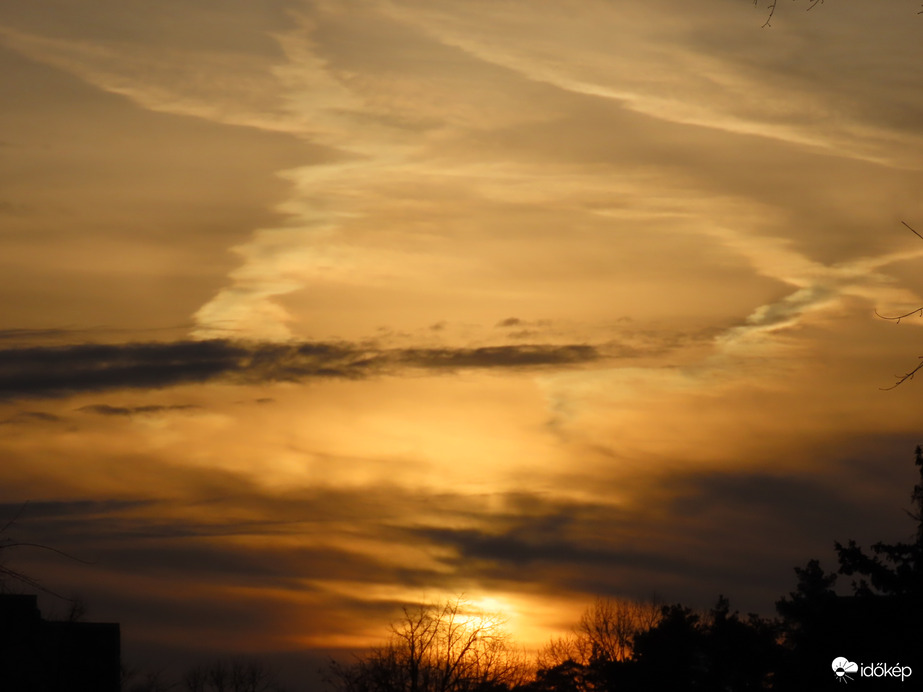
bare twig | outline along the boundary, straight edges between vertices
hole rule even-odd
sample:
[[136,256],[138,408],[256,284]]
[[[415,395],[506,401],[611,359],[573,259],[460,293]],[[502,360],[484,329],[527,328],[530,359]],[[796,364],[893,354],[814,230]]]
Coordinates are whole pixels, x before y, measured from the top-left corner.
[[68,558],[77,562],[88,565],[96,564],[91,561],[84,560],[66,552],[53,547],[42,544],[27,542],[7,542],[0,544],[0,547],[4,548],[27,547],[36,548],[52,552]]
[[[762,26],[762,28],[771,27],[771,21],[774,15],[774,14],[778,0],[770,0],[767,4],[768,17]],[[805,11],[809,11],[819,4],[823,4],[824,0],[808,0],[809,4]],[[753,0],[754,6],[759,6],[760,2],[759,0]],[[919,15],[923,15],[923,10],[916,13]]]
[[[75,600],[64,596],[45,586],[35,578],[0,563],[0,582],[4,578],[11,578],[35,589],[74,604]],[[7,549],[20,547],[35,548],[52,552],[83,564],[94,564],[56,548],[38,543],[14,541],[3,536],[0,540],[0,552]],[[8,529],[13,527],[29,503],[25,502],[17,511],[0,529],[0,536],[4,535]]]
[[[762,28],[769,27],[771,26],[771,21],[774,15],[774,14],[778,0],[771,0],[767,6],[768,11],[768,15],[766,20],[762,26]],[[810,0],[810,3],[806,11],[813,9],[817,4],[822,4],[825,0]],[[759,4],[759,0],[754,0],[755,7]]]
[[[923,240],[923,236],[912,227],[904,221],[901,221],[901,223],[915,234]],[[923,14],[923,12],[920,12],[920,14]]]
[[[894,376],[898,379],[892,386],[880,388],[885,391],[894,389],[906,381],[913,379],[914,375],[923,368],[923,356],[920,356],[921,361],[917,366],[901,376]],[[875,313],[879,318],[894,321],[898,324],[905,318],[916,315],[923,317],[923,306],[922,306],[904,314],[890,317],[881,315],[876,309]],[[902,220],[901,223],[923,241],[923,236],[906,222]]]
[[14,525],[25,509],[28,504],[28,501],[25,501],[16,512],[6,523],[0,530],[0,535],[4,534],[6,531]]
[[899,324],[901,320],[911,316],[918,315],[923,316],[923,307],[920,307],[902,315],[892,316],[886,316],[879,314],[876,308],[875,315],[881,319],[894,321]]
[[913,369],[901,376],[894,376],[898,379],[896,383],[889,387],[885,387],[879,388],[883,391],[892,390],[899,386],[906,381],[913,379],[914,375],[923,368],[923,356],[920,356],[921,362]]
[[[766,20],[762,27],[763,28],[771,26],[771,21],[775,11],[776,7],[777,0],[772,0],[768,6],[768,15]],[[754,6],[758,5],[758,0],[754,0]]]

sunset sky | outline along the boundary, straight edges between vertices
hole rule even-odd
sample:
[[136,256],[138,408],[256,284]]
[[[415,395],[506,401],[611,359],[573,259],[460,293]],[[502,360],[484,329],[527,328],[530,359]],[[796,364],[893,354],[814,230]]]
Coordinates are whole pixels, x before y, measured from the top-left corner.
[[[923,319],[882,320],[923,306],[923,243],[901,221],[923,232],[923,23],[919,1],[781,3],[767,28],[765,4],[742,0],[89,0],[8,0],[0,9],[0,525],[23,508],[9,538],[52,545],[90,564],[21,548],[4,559],[55,591],[84,597],[90,620],[121,621],[125,656],[141,661],[228,651],[311,657],[377,642],[402,604],[465,593],[475,605],[504,612],[517,639],[532,648],[571,625],[594,596],[662,598],[707,608],[723,592],[737,609],[772,614],[774,601],[794,587],[793,567],[816,557],[833,569],[833,540],[904,540],[914,529],[904,513],[914,479],[913,450],[921,438],[922,380],[882,392],[923,356]],[[46,597],[46,612],[66,606]]]

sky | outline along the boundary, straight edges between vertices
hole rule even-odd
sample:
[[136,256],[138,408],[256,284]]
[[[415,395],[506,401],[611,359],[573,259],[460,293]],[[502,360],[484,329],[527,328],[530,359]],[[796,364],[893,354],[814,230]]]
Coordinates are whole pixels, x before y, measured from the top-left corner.
[[[0,4],[0,512],[10,540],[41,543],[78,557],[20,548],[3,559],[58,593],[83,597],[91,620],[122,622],[123,649],[132,661],[172,661],[223,652],[263,654],[312,674],[310,660],[381,641],[401,605],[464,594],[475,606],[505,613],[515,638],[532,649],[570,627],[593,597],[665,599],[705,608],[725,593],[735,608],[772,615],[774,602],[794,587],[794,567],[816,557],[833,569],[833,540],[906,540],[923,382],[887,389],[923,355],[923,319],[885,320],[923,306],[923,243],[903,223],[923,232],[923,23],[918,2],[781,4],[767,27],[765,2],[659,0],[163,0],[12,0]],[[61,600],[45,595],[45,611],[66,610]]]

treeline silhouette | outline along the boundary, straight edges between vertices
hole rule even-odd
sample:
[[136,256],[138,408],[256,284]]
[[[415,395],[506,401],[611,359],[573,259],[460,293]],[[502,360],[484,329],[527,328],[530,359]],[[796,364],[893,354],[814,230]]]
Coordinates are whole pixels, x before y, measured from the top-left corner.
[[257,658],[237,656],[228,658],[221,658],[188,668],[178,680],[161,670],[145,671],[123,666],[120,692],[286,692],[285,688],[278,682],[276,675],[270,666]]
[[[834,544],[839,569],[827,574],[815,558],[796,570],[796,588],[776,603],[776,618],[732,611],[729,599],[720,595],[712,608],[702,613],[683,605],[597,599],[585,612],[570,634],[553,640],[531,662],[504,631],[502,617],[473,612],[463,599],[405,609],[401,618],[391,626],[390,639],[349,663],[332,661],[325,675],[328,682],[337,692],[621,692],[672,690],[715,692],[745,692],[753,690],[811,691],[862,679],[860,689],[922,689],[923,675],[923,451],[917,446],[914,460],[921,476],[911,495],[912,509],[907,513],[916,524],[915,540],[908,543],[875,543],[868,553],[852,541]],[[839,577],[851,578],[848,595],[840,595],[834,588]]]

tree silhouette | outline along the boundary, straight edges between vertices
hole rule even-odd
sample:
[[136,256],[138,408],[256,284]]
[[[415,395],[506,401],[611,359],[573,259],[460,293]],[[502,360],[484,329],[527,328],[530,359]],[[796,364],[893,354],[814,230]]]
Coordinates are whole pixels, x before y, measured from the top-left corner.
[[121,688],[122,692],[171,692],[176,689],[176,685],[168,680],[164,670],[142,671],[126,671],[123,677]]
[[551,668],[569,661],[584,666],[604,662],[625,661],[631,657],[636,636],[656,625],[661,616],[661,605],[655,597],[645,601],[635,601],[624,599],[597,598],[582,614],[578,623],[570,634],[553,639],[538,655],[539,667]]
[[260,660],[240,657],[234,657],[229,660],[219,659],[207,664],[199,665],[187,670],[182,679],[183,688],[188,692],[280,692],[281,688],[278,684],[275,675],[269,667]]
[[626,669],[634,689],[684,689],[748,691],[770,689],[772,674],[780,654],[776,625],[753,614],[743,620],[736,611],[732,612],[728,598],[719,596],[715,606],[702,615],[680,604],[663,607],[662,617],[656,626],[638,636],[633,659],[634,669]]
[[906,513],[916,521],[915,540],[911,543],[901,543],[887,544],[880,541],[871,547],[872,555],[868,555],[851,539],[845,547],[837,541],[835,545],[840,565],[840,573],[848,576],[862,575],[858,581],[853,582],[855,596],[868,597],[875,595],[895,597],[907,600],[920,600],[923,596],[923,449],[918,445],[915,450],[915,465],[919,468],[920,480],[915,485],[911,494],[913,508]]
[[[824,684],[829,672],[824,670],[823,677],[805,677],[804,670],[818,670],[816,662],[843,656],[853,656],[872,661],[898,661],[917,660],[923,647],[923,493],[923,449],[916,447],[915,462],[920,471],[920,479],[911,493],[913,509],[907,512],[917,523],[914,542],[875,543],[869,555],[852,540],[845,545],[835,542],[839,566],[838,573],[825,573],[817,560],[812,560],[803,568],[796,568],[798,583],[797,590],[777,603],[777,611],[782,618],[784,641],[787,652],[776,680],[787,689],[812,689],[811,685]],[[853,577],[851,595],[838,595],[834,589],[838,575]]]
[[634,658],[640,668],[638,678],[651,688],[662,689],[694,688],[703,676],[705,669],[704,637],[700,627],[700,616],[689,608],[678,604],[663,607],[662,617],[656,627],[638,636]]
[[[732,612],[727,598],[719,597],[716,606],[706,613],[700,613],[680,604],[658,607],[650,616],[651,603],[640,610],[646,617],[635,622],[630,649],[610,648],[607,654],[605,647],[598,646],[588,659],[556,661],[545,651],[534,681],[524,689],[528,692],[588,692],[684,689],[747,691],[769,689],[772,672],[781,654],[777,641],[778,629],[776,624],[751,614],[744,620],[736,612]],[[613,622],[611,602],[599,600],[585,612],[576,630],[611,635],[614,629],[598,625]],[[556,645],[550,648],[560,656],[561,647]],[[586,628],[587,620],[598,626]],[[581,648],[571,648],[578,654]]]
[[501,616],[476,611],[460,596],[439,606],[430,604],[404,608],[400,619],[391,625],[391,637],[388,642],[359,657],[354,664],[346,665],[332,661],[327,672],[327,681],[342,692],[502,692],[524,682],[526,668],[523,655],[513,647]]
[[545,692],[588,692],[592,690],[608,689],[618,680],[625,683],[627,669],[634,653],[636,639],[656,625],[662,616],[661,604],[653,597],[645,601],[637,601],[622,599],[598,598],[584,610],[577,624],[568,635],[552,639],[537,657],[538,674],[530,689]]

